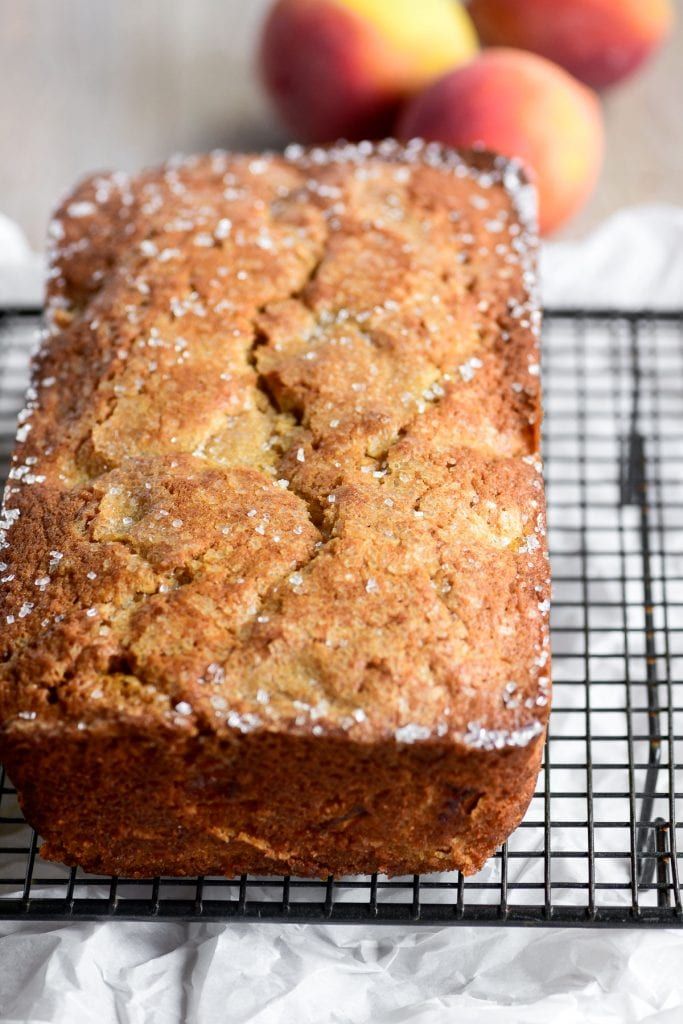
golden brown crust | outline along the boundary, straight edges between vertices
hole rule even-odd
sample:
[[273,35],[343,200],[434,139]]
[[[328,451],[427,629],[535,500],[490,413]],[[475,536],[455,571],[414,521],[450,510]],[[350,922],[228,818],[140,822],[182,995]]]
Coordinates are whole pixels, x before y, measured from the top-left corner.
[[[538,314],[533,293],[533,236],[523,208],[528,187],[512,165],[484,154],[462,155],[430,145],[385,143],[253,157],[222,154],[180,161],[136,177],[94,176],[65,201],[54,220],[47,335],[36,366],[5,501],[6,535],[0,591],[2,753],[51,855],[116,872],[425,870],[436,866],[475,870],[518,821],[533,789],[548,710],[547,619],[548,583],[539,446]],[[125,813],[104,781],[113,746],[122,753],[118,786],[131,797],[147,782],[147,797]],[[87,770],[101,778],[92,806],[80,809],[69,777]],[[43,782],[62,764],[59,810]],[[288,774],[299,796],[291,808],[277,791]],[[388,825],[399,805],[405,826],[392,836]],[[144,821],[149,800],[159,807],[159,822]],[[254,765],[268,764],[273,787]],[[221,779],[221,793],[200,780]],[[172,838],[185,829],[181,853]]]

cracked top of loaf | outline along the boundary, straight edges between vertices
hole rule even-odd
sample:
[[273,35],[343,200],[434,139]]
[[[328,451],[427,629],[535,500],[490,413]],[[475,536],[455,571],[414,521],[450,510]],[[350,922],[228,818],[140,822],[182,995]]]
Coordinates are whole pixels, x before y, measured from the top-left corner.
[[5,498],[0,559],[0,715],[7,728],[91,728],[124,716],[161,719],[174,729],[222,732],[264,729],[410,742],[439,738],[480,747],[525,743],[542,729],[546,716],[548,576],[538,444],[539,422],[538,329],[528,185],[515,165],[487,154],[462,154],[417,142],[404,147],[392,142],[258,156],[219,153],[174,161],[138,176],[95,174],[64,201],[52,223],[47,322]]

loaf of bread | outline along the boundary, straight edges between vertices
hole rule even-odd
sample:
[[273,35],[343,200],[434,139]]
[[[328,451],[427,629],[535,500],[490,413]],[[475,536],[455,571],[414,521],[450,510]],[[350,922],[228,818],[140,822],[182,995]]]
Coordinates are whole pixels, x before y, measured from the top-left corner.
[[0,578],[0,752],[47,858],[123,876],[255,873],[475,872],[520,821],[535,787],[549,707],[548,578],[539,441],[538,310],[534,290],[533,193],[516,165],[485,153],[462,154],[419,142],[347,145],[258,156],[219,153],[177,160],[133,178],[118,173],[92,176],[64,201],[51,225],[47,319],[5,497]]

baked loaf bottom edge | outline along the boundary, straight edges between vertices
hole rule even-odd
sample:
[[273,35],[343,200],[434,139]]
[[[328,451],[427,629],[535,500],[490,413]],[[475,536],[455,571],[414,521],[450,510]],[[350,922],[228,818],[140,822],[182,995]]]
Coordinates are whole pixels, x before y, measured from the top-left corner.
[[340,875],[378,872],[393,875],[457,869],[468,875],[478,871],[523,817],[533,793],[542,753],[542,736],[534,737],[526,747],[480,750],[430,743],[352,743],[344,739],[253,733],[227,743],[214,737],[178,736],[135,723],[124,723],[115,731],[64,732],[59,736],[38,738],[35,731],[7,736],[6,763],[26,815],[43,838],[42,856],[93,872],[132,877],[253,874]]

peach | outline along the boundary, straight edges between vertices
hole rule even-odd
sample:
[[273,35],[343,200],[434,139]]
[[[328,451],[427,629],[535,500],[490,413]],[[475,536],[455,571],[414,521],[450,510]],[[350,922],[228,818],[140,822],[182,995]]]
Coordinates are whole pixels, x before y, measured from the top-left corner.
[[588,85],[601,89],[631,74],[648,56],[664,38],[673,23],[673,8],[671,0],[549,0],[472,0],[469,10],[483,42],[495,46],[510,46],[532,51],[555,61]]
[[285,125],[303,142],[323,142],[342,137],[356,139],[386,134],[401,102],[447,70],[469,59],[477,52],[476,34],[463,7],[452,0],[385,0],[278,0],[270,11],[263,29],[259,59],[263,81]]
[[519,157],[536,183],[539,196],[539,225],[542,233],[549,233],[568,220],[584,203],[596,183],[601,165],[603,146],[603,126],[600,106],[595,94],[560,68],[543,58],[518,50],[496,48],[485,51],[473,61],[438,80],[410,102],[399,120],[396,133],[403,138],[419,136],[457,146],[488,148],[508,156]]

